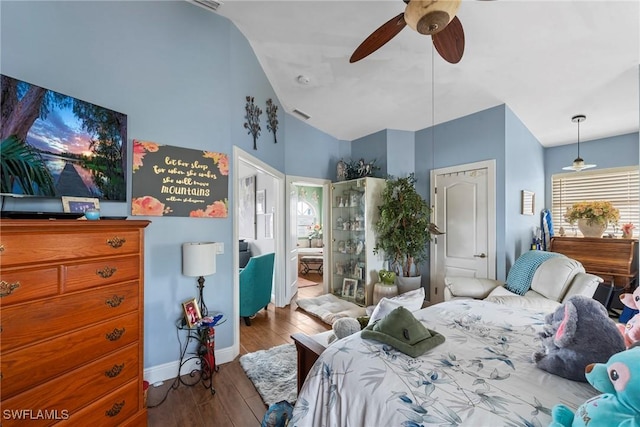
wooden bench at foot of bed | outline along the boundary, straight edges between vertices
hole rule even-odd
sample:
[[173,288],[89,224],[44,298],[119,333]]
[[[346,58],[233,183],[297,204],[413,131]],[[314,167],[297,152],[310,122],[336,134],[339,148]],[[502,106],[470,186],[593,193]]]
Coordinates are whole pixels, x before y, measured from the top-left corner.
[[[296,346],[297,352],[297,378],[298,391],[299,393],[308,374],[319,355],[327,348],[317,340],[303,333],[297,333],[290,336],[292,337]],[[318,335],[325,335],[324,333]]]

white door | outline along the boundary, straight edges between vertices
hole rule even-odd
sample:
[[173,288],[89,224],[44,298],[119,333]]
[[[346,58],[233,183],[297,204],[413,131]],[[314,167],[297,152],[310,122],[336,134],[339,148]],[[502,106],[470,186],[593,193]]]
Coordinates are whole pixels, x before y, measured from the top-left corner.
[[298,262],[297,239],[297,214],[298,190],[296,185],[291,181],[287,179],[287,186],[286,190],[288,195],[288,214],[286,219],[287,223],[285,227],[286,231],[286,252],[287,256],[286,275],[286,290],[285,297],[287,306],[298,290],[297,282],[298,278]]
[[435,201],[434,208],[434,218],[437,225],[445,234],[435,237],[431,244],[431,270],[430,303],[443,302],[444,277],[452,275],[495,279],[495,160],[433,170],[431,175],[432,189],[431,200]]

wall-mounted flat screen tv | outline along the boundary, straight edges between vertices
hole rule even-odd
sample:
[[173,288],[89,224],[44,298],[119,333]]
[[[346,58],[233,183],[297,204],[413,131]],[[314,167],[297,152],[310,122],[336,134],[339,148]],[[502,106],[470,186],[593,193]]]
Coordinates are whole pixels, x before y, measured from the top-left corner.
[[126,201],[126,168],[127,115],[4,75],[0,75],[0,194],[22,197],[33,196],[56,198],[63,196],[88,197],[104,200]]

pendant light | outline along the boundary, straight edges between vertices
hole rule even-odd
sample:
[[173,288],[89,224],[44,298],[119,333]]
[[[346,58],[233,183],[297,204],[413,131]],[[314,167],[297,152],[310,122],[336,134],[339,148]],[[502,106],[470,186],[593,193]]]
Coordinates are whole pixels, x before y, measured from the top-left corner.
[[562,170],[575,171],[577,172],[582,170],[592,168],[597,166],[594,164],[585,164],[583,159],[580,156],[580,123],[586,120],[586,115],[577,115],[572,117],[571,121],[578,124],[578,137],[577,139],[578,155],[571,166],[563,167]]

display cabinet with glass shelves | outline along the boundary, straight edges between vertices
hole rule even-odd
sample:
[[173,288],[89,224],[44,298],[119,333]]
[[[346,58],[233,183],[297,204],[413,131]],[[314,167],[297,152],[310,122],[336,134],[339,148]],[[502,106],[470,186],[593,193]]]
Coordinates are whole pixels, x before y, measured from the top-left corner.
[[362,306],[372,305],[373,285],[378,281],[378,271],[383,268],[384,257],[382,253],[374,254],[375,240],[374,224],[377,219],[381,193],[385,185],[385,180],[380,178],[367,177],[333,183],[331,189],[331,224],[330,255],[331,269],[324,268],[325,272],[331,271],[330,288],[332,293],[339,297]]

